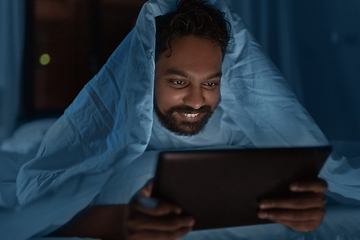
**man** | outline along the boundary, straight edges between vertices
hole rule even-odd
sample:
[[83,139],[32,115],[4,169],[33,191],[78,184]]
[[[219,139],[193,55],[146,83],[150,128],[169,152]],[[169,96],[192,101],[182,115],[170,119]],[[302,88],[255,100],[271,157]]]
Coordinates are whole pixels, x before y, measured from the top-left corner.
[[[192,136],[200,133],[217,107],[220,100],[220,89],[222,73],[222,63],[229,38],[226,22],[222,17],[221,13],[205,5],[200,1],[180,1],[176,12],[160,17],[157,23],[157,44],[155,78],[155,111],[160,123],[169,130],[180,136]],[[101,214],[102,222],[118,222],[118,226],[123,226],[128,239],[178,239],[191,230],[195,221],[189,216],[182,216],[180,207],[164,202],[154,209],[148,209],[135,201],[127,206],[113,206],[114,214]],[[323,194],[326,190],[326,185],[320,181],[312,183],[300,183],[292,186],[291,191],[304,193],[293,199],[274,199],[263,200],[260,205],[259,217],[270,219],[288,226],[299,231],[311,231],[319,226],[324,215],[325,202]],[[98,218],[98,213],[107,211],[96,206],[95,210],[88,209],[83,217],[76,220],[81,225],[81,221],[87,221],[89,225],[91,218]],[[69,224],[69,228],[64,230],[67,236],[90,236],[72,224]],[[148,197],[150,191],[145,189],[142,193]],[[111,224],[107,224],[108,232],[112,231]],[[122,235],[121,231],[116,231],[117,236]]]
[[[128,204],[131,199],[153,175],[153,168],[149,167],[157,157],[156,152],[163,149],[243,147],[323,145],[327,140],[299,104],[277,71],[260,51],[256,43],[246,31],[237,17],[231,14],[225,2],[213,0],[211,4],[224,12],[231,24],[234,41],[227,47],[229,37],[226,23],[219,12],[199,1],[180,1],[176,12],[162,17],[158,20],[157,42],[155,51],[155,17],[172,11],[176,1],[169,0],[148,2],[140,14],[137,25],[115,52],[101,71],[83,90],[55,125],[49,130],[39,150],[37,158],[24,165],[19,174],[17,187],[19,208],[40,202],[55,205],[64,211],[57,213],[41,212],[52,221],[43,222],[42,234],[49,233],[61,225],[65,225],[52,235],[91,237],[110,239],[122,236],[129,239],[178,239],[190,231],[195,221],[191,217],[182,215],[180,207],[162,201],[155,209],[148,209],[135,200]],[[321,224],[324,214],[326,184],[319,180],[311,183],[294,183],[290,189],[299,194],[294,199],[265,199],[260,202],[259,218],[267,218],[298,231],[312,231]],[[148,196],[152,185],[147,185],[139,194]],[[89,205],[93,205],[75,216],[77,212]],[[39,229],[30,234],[40,233]],[[108,206],[94,206],[103,204]]]

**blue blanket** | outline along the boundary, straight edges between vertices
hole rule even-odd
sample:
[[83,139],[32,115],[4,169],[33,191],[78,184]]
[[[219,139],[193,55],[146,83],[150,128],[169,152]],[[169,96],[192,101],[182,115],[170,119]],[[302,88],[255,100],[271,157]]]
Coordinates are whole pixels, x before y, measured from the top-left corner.
[[[84,88],[62,116],[49,130],[43,140],[36,157],[31,159],[23,159],[9,172],[7,167],[1,168],[0,227],[1,239],[25,239],[36,236],[41,236],[54,230],[68,221],[77,213],[90,204],[127,203],[135,192],[152,176],[158,150],[209,147],[250,147],[311,146],[324,145],[328,143],[325,137],[306,111],[300,104],[277,69],[261,50],[258,44],[247,30],[239,17],[231,12],[224,0],[212,0],[208,2],[222,11],[232,26],[233,43],[229,45],[224,59],[221,92],[222,100],[203,132],[193,137],[176,136],[162,127],[153,116],[155,32],[155,17],[173,11],[176,6],[176,0],[151,0],[144,5],[140,13],[135,27],[119,46],[102,69]],[[237,236],[251,227],[238,230],[217,230],[218,236]],[[214,138],[213,126],[222,133],[221,137]],[[278,225],[271,232],[276,233],[276,228],[286,232],[291,231]],[[184,237],[198,239],[198,232]],[[8,165],[6,158],[1,164]]]

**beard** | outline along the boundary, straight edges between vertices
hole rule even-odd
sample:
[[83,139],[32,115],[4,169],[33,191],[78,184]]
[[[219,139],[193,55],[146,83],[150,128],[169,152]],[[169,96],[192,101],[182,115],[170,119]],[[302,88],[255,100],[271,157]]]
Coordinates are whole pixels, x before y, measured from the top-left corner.
[[[209,105],[205,105],[198,109],[195,109],[189,106],[174,106],[167,110],[163,113],[159,110],[156,104],[154,108],[160,122],[164,127],[178,135],[185,136],[190,136],[195,135],[201,132],[211,116],[214,112]],[[195,122],[177,121],[173,114],[173,113],[177,112],[179,114],[196,114],[198,113],[203,115],[201,119]]]

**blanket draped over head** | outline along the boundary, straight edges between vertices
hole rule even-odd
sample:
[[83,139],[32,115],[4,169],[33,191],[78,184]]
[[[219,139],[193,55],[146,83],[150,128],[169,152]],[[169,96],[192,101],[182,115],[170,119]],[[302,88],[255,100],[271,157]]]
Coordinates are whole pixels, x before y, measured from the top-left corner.
[[[157,150],[176,148],[217,147],[269,147],[292,146],[312,146],[327,145],[327,140],[308,114],[300,104],[277,69],[260,48],[258,44],[245,28],[241,19],[230,11],[224,0],[208,0],[209,4],[225,13],[225,17],[230,23],[233,40],[228,47],[223,63],[223,76],[221,82],[221,102],[203,132],[198,135],[190,137],[178,136],[163,128],[158,122],[153,112],[155,57],[155,17],[176,10],[176,0],[150,0],[142,8],[135,27],[118,47],[100,71],[83,89],[64,114],[48,131],[35,158],[23,164],[17,175],[16,184],[11,185],[13,195],[0,199],[2,226],[13,234],[11,239],[23,239],[52,230],[68,221],[78,212],[90,204],[103,203],[126,203],[153,173],[146,172],[147,164],[153,164]],[[111,189],[113,199],[107,200],[104,191],[115,175],[124,182]],[[16,230],[21,225],[25,225],[21,231]]]

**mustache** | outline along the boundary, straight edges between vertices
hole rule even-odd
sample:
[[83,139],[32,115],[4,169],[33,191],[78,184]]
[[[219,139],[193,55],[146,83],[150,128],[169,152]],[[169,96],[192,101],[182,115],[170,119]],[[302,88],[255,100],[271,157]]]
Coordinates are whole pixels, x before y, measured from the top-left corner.
[[170,115],[174,113],[175,112],[189,114],[206,113],[212,114],[210,113],[214,112],[212,111],[210,106],[209,105],[205,105],[197,109],[192,108],[194,107],[186,106],[174,106],[169,109],[165,112],[165,114]]

